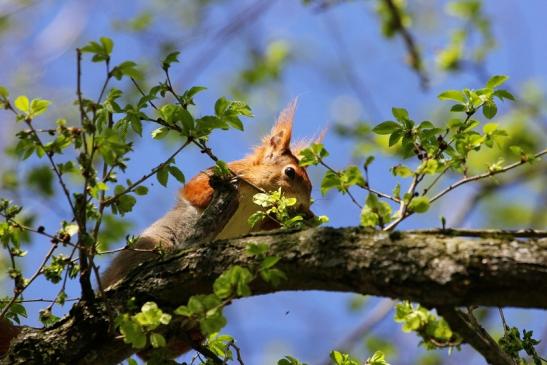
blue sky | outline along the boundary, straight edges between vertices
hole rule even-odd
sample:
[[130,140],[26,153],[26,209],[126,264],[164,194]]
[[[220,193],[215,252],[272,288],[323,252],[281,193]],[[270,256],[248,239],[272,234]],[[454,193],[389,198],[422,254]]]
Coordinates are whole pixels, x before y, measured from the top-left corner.
[[[228,161],[241,158],[271,125],[279,111],[295,97],[299,98],[294,134],[298,137],[310,136],[331,125],[324,144],[331,154],[329,161],[335,168],[341,168],[352,162],[352,142],[340,138],[331,129],[335,121],[350,124],[363,119],[375,124],[390,118],[391,106],[406,107],[416,120],[434,118],[441,105],[435,95],[446,89],[481,86],[475,75],[468,72],[449,74],[433,69],[435,53],[446,44],[451,29],[459,24],[456,18],[438,15],[445,2],[416,1],[413,5],[420,13],[412,30],[424,53],[426,67],[431,71],[431,87],[425,91],[420,88],[418,79],[405,63],[405,48],[400,39],[385,40],[381,35],[372,1],[344,3],[326,12],[315,11],[297,1],[280,0],[274,2],[260,18],[229,40],[219,41],[212,37],[197,37],[181,51],[180,64],[173,66],[173,78],[179,91],[193,85],[205,85],[209,89],[197,97],[197,114],[211,112],[215,99],[228,93],[236,71],[245,65],[245,51],[250,42],[262,47],[270,41],[282,39],[289,42],[295,58],[283,74],[281,82],[271,89],[260,90],[248,99],[257,117],[245,121],[246,132],[221,132],[212,137],[210,145],[218,156]],[[72,1],[43,1],[14,13],[15,31],[10,37],[2,36],[0,84],[10,87],[13,95],[24,94],[52,99],[55,104],[49,117],[54,118],[69,106],[69,120],[75,120],[76,110],[71,104],[75,94],[75,48],[106,34],[115,41],[113,64],[130,59],[159,71],[161,58],[156,53],[154,36],[143,37],[113,30],[112,18],[126,19],[146,7],[146,2]],[[346,308],[350,295],[311,292],[294,294],[283,293],[238,301],[226,310],[231,323],[225,330],[237,336],[249,364],[269,364],[287,353],[313,364],[326,356],[329,350],[366,317],[367,312],[350,313]],[[547,72],[544,20],[547,4],[541,0],[523,2],[505,1],[486,1],[486,13],[491,17],[498,46],[486,60],[488,74],[509,74],[511,88],[517,91],[523,83],[532,80],[542,88]],[[173,206],[179,185],[172,180],[166,189],[156,183],[128,217],[135,223],[133,233],[137,233]],[[358,211],[347,197],[331,194],[324,197],[314,188],[315,212],[330,216],[332,226],[358,225]],[[132,178],[143,176],[177,146],[151,143],[152,138],[145,136],[145,141],[138,144],[126,176]],[[450,195],[426,215],[409,219],[400,228],[432,227],[438,225],[439,215],[451,215],[470,188]],[[394,160],[379,155],[370,172],[372,186],[390,192],[396,181],[388,171]],[[392,338],[403,347],[402,353],[415,354],[417,339],[412,335],[402,334],[388,317],[374,333]],[[213,5],[208,24],[215,30],[251,1],[240,1],[224,5]],[[212,164],[206,157],[194,149],[176,160],[188,178]],[[103,67],[86,62],[84,66],[84,92],[92,97],[98,94],[104,75]],[[545,327],[546,317],[542,311],[511,311],[510,319],[522,326],[540,331]],[[152,29],[158,34],[181,32],[181,40],[187,36],[175,22],[175,15],[166,11]],[[10,114],[4,113],[0,115],[0,145],[5,144],[14,130]],[[47,283],[38,282],[29,289],[28,298],[51,296],[53,290]],[[40,223],[53,230],[57,227],[59,210],[40,216]],[[356,70],[352,76],[366,91],[363,97],[350,86],[344,72],[348,67]],[[32,246],[30,257],[37,262],[49,247],[38,240]],[[209,52],[212,62],[198,74],[194,73],[196,62]],[[317,187],[322,173],[320,169],[312,169],[311,174]],[[16,2],[0,3],[0,12],[11,10]],[[413,356],[394,359],[395,364],[409,364]],[[468,353],[454,355],[446,364],[455,364]],[[484,224],[476,214],[471,224],[477,226]],[[336,28],[341,36],[341,44],[332,34]],[[43,205],[30,202],[31,206],[43,211]],[[510,194],[525,194],[523,190],[516,189]],[[482,363],[476,356],[470,363]],[[27,273],[32,271],[32,264],[28,264]],[[10,162],[0,162],[1,169]],[[365,195],[355,191],[360,200]],[[42,122],[49,123],[47,114]],[[372,299],[369,308],[378,300]]]

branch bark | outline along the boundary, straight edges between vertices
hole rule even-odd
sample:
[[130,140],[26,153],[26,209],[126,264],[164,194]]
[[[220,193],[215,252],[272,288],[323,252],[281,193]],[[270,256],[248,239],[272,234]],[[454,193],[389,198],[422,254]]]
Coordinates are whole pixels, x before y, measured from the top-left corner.
[[[123,311],[129,298],[137,298],[137,305],[152,300],[168,310],[185,303],[191,295],[209,293],[214,279],[232,264],[251,265],[253,260],[245,254],[245,247],[250,243],[265,243],[271,246],[270,254],[282,257],[280,267],[290,279],[275,289],[261,282],[253,283],[253,294],[263,294],[286,290],[318,290],[341,291],[408,299],[432,307],[447,307],[477,305],[547,308],[547,238],[523,240],[509,237],[468,239],[438,235],[397,232],[391,234],[372,232],[357,228],[317,228],[296,232],[282,231],[223,241],[199,243],[145,263],[131,273],[126,280],[115,285],[106,292],[106,298],[114,310]],[[103,303],[98,302],[93,309],[80,304],[75,305],[68,316],[50,329],[25,329],[11,347],[11,351],[3,363],[18,364],[47,363],[90,363],[101,359],[101,363],[114,364],[133,352],[112,331]]]

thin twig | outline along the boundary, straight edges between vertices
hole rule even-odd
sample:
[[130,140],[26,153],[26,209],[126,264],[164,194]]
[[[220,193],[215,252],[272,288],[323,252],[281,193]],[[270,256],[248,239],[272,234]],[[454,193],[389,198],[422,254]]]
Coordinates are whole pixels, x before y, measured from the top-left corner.
[[43,269],[47,263],[49,259],[57,248],[59,243],[52,243],[50,248],[38,268],[34,273],[27,281],[20,291],[15,292],[14,295],[6,306],[2,310],[0,313],[0,318],[4,318],[6,313],[8,312],[12,305],[16,302],[19,297],[32,283],[42,272]]
[[43,150],[49,161],[51,166],[53,169],[61,186],[73,214],[76,215],[76,210],[69,193],[68,189],[56,164],[53,159],[51,152],[47,151],[37,132],[32,124],[30,119],[26,118],[25,122],[32,132],[41,149]]
[[410,65],[416,72],[420,80],[420,83],[423,89],[427,89],[429,81],[428,77],[424,70],[421,56],[413,36],[403,23],[399,9],[393,0],[384,0],[385,3],[390,12],[396,27],[396,31],[400,34],[403,39],[410,57]]
[[[529,161],[522,160],[511,164],[499,169],[489,171],[482,174],[464,178],[449,186],[445,189],[430,199],[430,203],[432,203],[448,193],[457,187],[470,182],[487,178],[505,172],[522,165]],[[538,158],[546,154],[547,154],[547,148],[534,155],[534,158]]]
[[143,176],[138,180],[130,185],[125,189],[119,193],[105,200],[103,203],[104,206],[108,206],[114,202],[120,197],[130,192],[149,178],[154,175],[162,168],[166,165],[170,163],[180,152],[190,144],[193,140],[192,138],[188,138],[186,142],[173,153],[163,162],[159,165],[153,168],[151,172]]

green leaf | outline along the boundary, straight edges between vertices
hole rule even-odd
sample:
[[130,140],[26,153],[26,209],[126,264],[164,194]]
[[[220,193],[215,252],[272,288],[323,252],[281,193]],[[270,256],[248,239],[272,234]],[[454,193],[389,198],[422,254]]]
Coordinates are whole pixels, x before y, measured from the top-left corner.
[[406,166],[400,164],[395,166],[391,169],[393,175],[396,176],[400,176],[404,178],[408,177],[413,176],[414,172],[409,168]]
[[403,135],[403,131],[401,130],[397,130],[389,136],[389,147],[391,147],[395,145],[402,137]]
[[161,348],[166,346],[166,341],[164,337],[161,334],[157,333],[151,333],[150,336],[150,344],[155,348]]
[[393,107],[392,109],[392,113],[395,118],[399,121],[401,122],[405,121],[409,119],[408,111],[407,110],[403,108],[399,108]]
[[5,98],[3,99],[7,99],[9,96],[9,92],[7,88],[3,86],[0,86],[0,97]]
[[29,114],[30,110],[30,102],[27,96],[22,95],[17,97],[14,102],[15,107],[21,111],[26,113]]
[[284,356],[286,357],[282,359],[277,362],[277,365],[308,365],[303,363],[302,363],[298,360],[296,358],[289,356]]
[[177,167],[173,165],[169,165],[168,170],[169,168],[169,173],[174,177],[181,183],[184,184],[185,182],[185,177],[181,170]]
[[396,131],[401,129],[401,125],[400,124],[393,121],[387,121],[382,123],[381,123],[373,128],[373,132],[377,133],[375,134],[386,135],[391,134]]
[[176,51],[171,53],[166,56],[162,63],[162,69],[166,71],[169,69],[172,63],[179,62],[178,57],[180,53],[180,51]]
[[329,156],[328,151],[324,148],[323,144],[314,143],[310,145],[310,146],[299,151],[298,157],[300,166],[307,166],[316,165],[320,163],[320,161]]
[[376,351],[371,357],[366,360],[365,365],[389,365],[389,363],[387,363],[385,359],[385,355],[380,351]]
[[248,254],[252,256],[261,257],[265,255],[269,250],[269,245],[264,243],[257,244],[253,243],[251,243],[247,245],[246,250],[247,254]]
[[489,100],[482,106],[482,110],[483,114],[486,118],[491,119],[497,114],[497,107],[495,103],[493,101]]
[[461,112],[466,111],[466,106],[462,104],[456,104],[452,106],[450,110],[452,112]]
[[263,270],[272,268],[278,263],[281,258],[282,257],[274,256],[268,256],[270,257],[266,257],[261,263],[260,266],[260,270]]
[[329,170],[325,174],[321,182],[320,190],[322,195],[325,195],[329,190],[334,189],[340,187],[340,183],[341,183],[339,176],[334,172]]
[[500,100],[507,99],[514,101],[515,99],[515,98],[509,91],[505,90],[495,90],[492,95],[498,97]]
[[110,55],[112,53],[113,47],[114,46],[113,42],[110,38],[106,37],[101,37],[100,40],[101,43],[106,54],[106,55]]
[[505,82],[508,78],[508,76],[502,75],[494,75],[496,76],[492,76],[488,81],[486,85],[487,88],[489,88],[493,89],[499,86]]
[[223,116],[227,108],[228,108],[229,102],[225,97],[221,97],[215,102],[214,111],[215,109],[215,114],[219,117]]
[[367,169],[375,159],[375,156],[368,156],[365,161],[363,165],[364,168]]
[[38,116],[46,111],[47,111],[48,107],[51,103],[50,101],[42,99],[33,99],[30,104],[30,113],[29,113],[31,117],[35,117]]
[[461,103],[465,103],[466,99],[464,93],[460,91],[456,90],[448,90],[439,94],[438,97],[441,100],[451,100],[456,101]]
[[169,171],[167,167],[165,166],[164,166],[158,170],[156,174],[157,179],[160,184],[165,187],[166,186],[168,181]]
[[483,132],[486,134],[492,134],[498,128],[498,124],[496,123],[488,123],[483,126]]
[[160,127],[151,132],[152,139],[153,138],[158,140],[164,138],[169,133],[169,129],[166,127]]
[[140,185],[141,186],[137,186],[134,190],[134,192],[138,195],[142,196],[147,194],[148,192],[148,188],[146,186]]
[[137,66],[135,62],[131,61],[125,61],[123,62],[112,69],[111,73],[117,80],[121,80],[123,76],[127,76],[136,78],[140,75],[136,67]]
[[409,209],[414,212],[419,213],[423,213],[427,211],[429,209],[430,203],[428,198],[424,196],[417,196],[419,197],[414,197],[411,201],[409,205]]

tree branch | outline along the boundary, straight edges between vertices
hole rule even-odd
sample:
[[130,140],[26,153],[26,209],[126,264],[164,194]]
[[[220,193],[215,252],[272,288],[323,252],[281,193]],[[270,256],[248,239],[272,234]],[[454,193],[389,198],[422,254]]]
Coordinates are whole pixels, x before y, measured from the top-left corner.
[[[270,254],[282,257],[279,266],[290,279],[275,289],[262,282],[253,282],[253,295],[262,294],[285,290],[322,290],[351,292],[412,300],[430,307],[449,307],[475,305],[547,308],[547,238],[520,240],[506,236],[468,239],[444,235],[370,232],[359,228],[316,228],[303,231],[282,231],[229,240],[196,243],[139,266],[123,280],[106,291],[106,297],[113,309],[122,313],[129,298],[137,298],[137,305],[152,300],[167,310],[186,303],[190,295],[210,293],[213,280],[231,265],[249,266],[254,262],[244,251],[249,243],[266,243],[271,247]],[[2,363],[88,363],[100,358],[104,364],[116,363],[133,351],[109,330],[111,326],[103,302],[90,309],[80,303],[74,306],[69,316],[49,329],[26,329],[12,345],[9,355]]]
[[497,343],[488,333],[476,320],[472,315],[450,307],[438,307],[437,311],[447,322],[452,329],[463,337],[467,343],[468,343],[480,353],[489,364],[498,365],[515,365],[515,362],[505,353],[501,349]]

